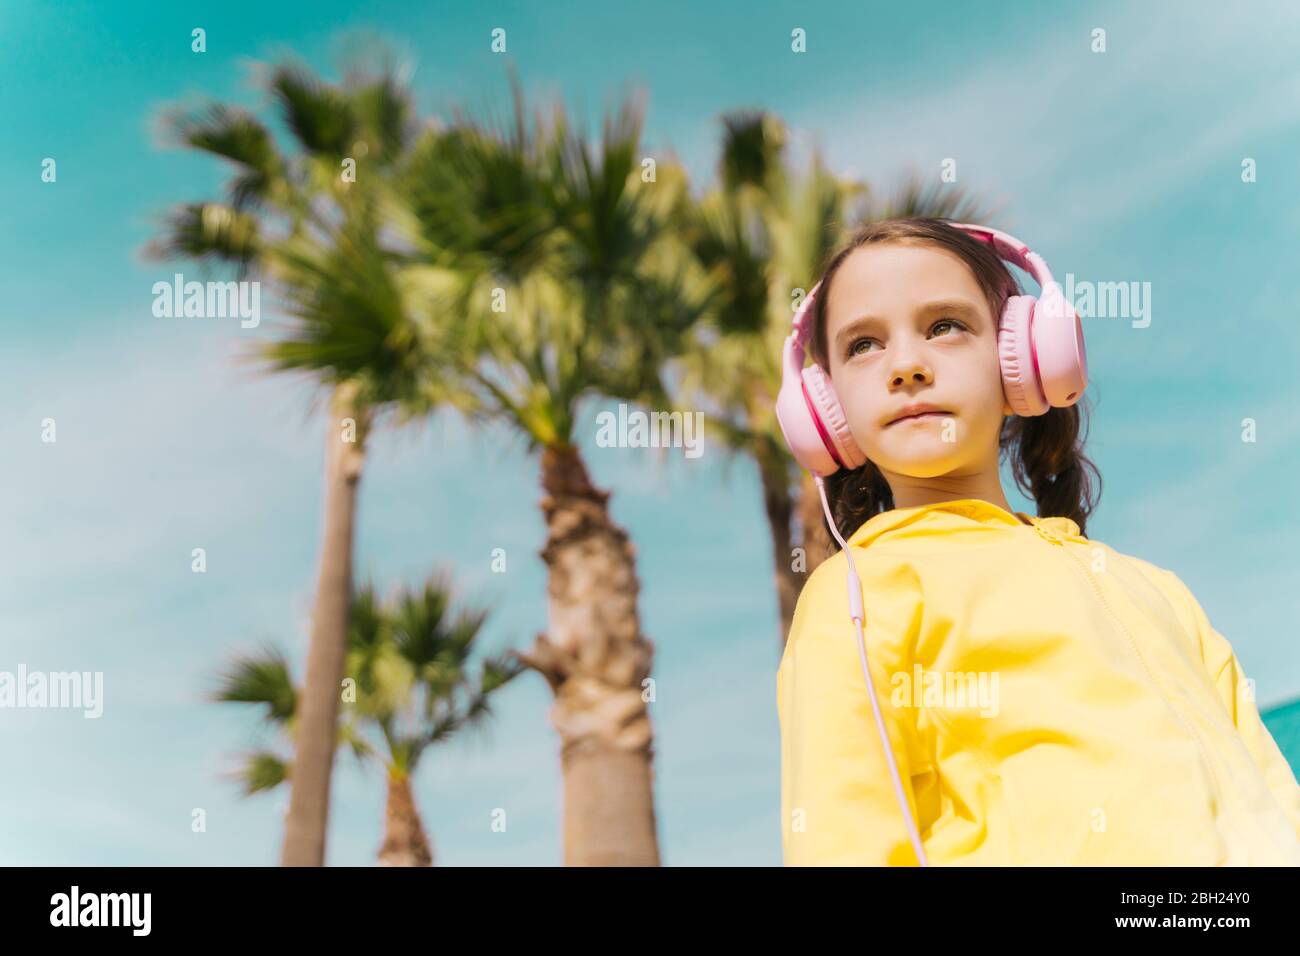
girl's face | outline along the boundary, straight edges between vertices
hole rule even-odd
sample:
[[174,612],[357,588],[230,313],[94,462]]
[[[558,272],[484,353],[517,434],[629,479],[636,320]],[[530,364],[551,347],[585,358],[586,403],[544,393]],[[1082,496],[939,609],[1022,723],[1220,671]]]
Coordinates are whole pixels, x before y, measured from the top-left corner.
[[[985,297],[969,267],[955,254],[931,245],[888,243],[862,246],[849,255],[836,271],[826,303],[826,342],[831,380],[858,446],[896,488],[895,478],[971,477],[998,471],[998,436],[1004,416],[1013,414],[1002,389],[995,320]],[[941,413],[895,421],[913,404],[935,406]]]

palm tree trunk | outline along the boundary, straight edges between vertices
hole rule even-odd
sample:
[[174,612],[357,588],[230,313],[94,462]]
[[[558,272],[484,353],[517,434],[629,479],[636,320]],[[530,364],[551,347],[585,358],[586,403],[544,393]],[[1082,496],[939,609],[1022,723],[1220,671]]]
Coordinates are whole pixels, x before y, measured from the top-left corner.
[[[352,585],[352,558],[356,501],[364,454],[365,424],[362,410],[357,407],[353,390],[339,385],[332,398],[333,417],[327,428],[324,531],[307,664],[306,682],[300,703],[295,739],[295,754],[290,777],[291,792],[281,859],[283,866],[324,866],[326,833],[333,759],[337,740],[337,723],[345,658]],[[350,418],[355,422],[352,442],[344,440],[343,420]]]
[[577,447],[544,447],[541,461],[542,505],[549,536],[541,554],[548,567],[548,633],[538,635],[532,652],[518,656],[547,679],[556,698],[550,717],[560,737],[564,790],[564,859],[568,866],[660,866],[653,795],[652,730],[642,684],[652,672],[653,643],[641,633],[637,610],[639,586],[635,568],[635,550],[625,531],[612,522],[607,505],[609,494],[593,487]]
[[432,853],[414,801],[409,776],[400,771],[389,771],[385,819],[385,837],[378,856],[380,866],[425,867],[432,865]]
[[787,640],[799,594],[806,578],[792,550],[792,522],[794,515],[794,501],[791,493],[788,469],[784,461],[772,462],[760,459],[758,463],[764,498],[765,510],[769,526],[774,564],[774,573],[780,617],[780,647],[783,652]]
[[818,490],[811,473],[803,471],[800,489],[799,516],[802,532],[802,544],[806,557],[805,579],[825,560],[833,553],[835,542],[825,526],[825,515]]

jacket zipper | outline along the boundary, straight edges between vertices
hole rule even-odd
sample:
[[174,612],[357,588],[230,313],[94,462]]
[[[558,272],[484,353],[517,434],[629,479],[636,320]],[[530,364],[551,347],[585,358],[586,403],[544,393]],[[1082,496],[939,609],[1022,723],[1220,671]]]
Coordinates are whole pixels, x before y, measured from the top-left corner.
[[1155,677],[1129,631],[1114,611],[1099,585],[1083,563],[1066,545],[1063,539],[1035,525],[1034,530],[1045,540],[1061,549],[1072,567],[1076,567],[1089,583],[1118,631],[1122,633],[1152,684],[1159,692],[1177,721],[1195,740],[1205,765],[1209,770],[1217,789],[1216,802],[1221,802],[1226,791],[1215,764],[1209,754],[1199,731],[1187,723],[1176,705]]

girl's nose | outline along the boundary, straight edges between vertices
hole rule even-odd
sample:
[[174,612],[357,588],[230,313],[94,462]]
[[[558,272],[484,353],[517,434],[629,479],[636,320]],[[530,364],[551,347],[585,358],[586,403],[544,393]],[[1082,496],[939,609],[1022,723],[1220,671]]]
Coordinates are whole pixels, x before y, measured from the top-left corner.
[[891,387],[897,388],[909,384],[929,384],[933,377],[928,365],[918,359],[906,359],[899,361],[896,367],[891,370]]

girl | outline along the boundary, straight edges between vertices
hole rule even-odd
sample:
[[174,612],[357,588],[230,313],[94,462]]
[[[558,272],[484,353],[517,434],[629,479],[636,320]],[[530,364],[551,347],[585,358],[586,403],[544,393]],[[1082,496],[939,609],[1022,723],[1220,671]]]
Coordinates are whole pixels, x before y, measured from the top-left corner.
[[[1261,720],[1234,652],[1177,575],[1085,536],[1095,497],[1079,429],[1087,366],[1078,319],[1041,259],[1005,233],[933,219],[894,219],[865,226],[833,258],[801,309],[787,344],[778,418],[798,461],[816,473],[829,526],[843,549],[816,569],[801,592],[778,677],[785,865],[1300,865],[1300,785]],[[1004,453],[1018,486],[1035,500],[1040,518],[1010,510],[998,473]],[[1041,301],[1020,294],[1003,258],[1031,272],[1042,287]],[[802,369],[805,342],[817,366]]]

